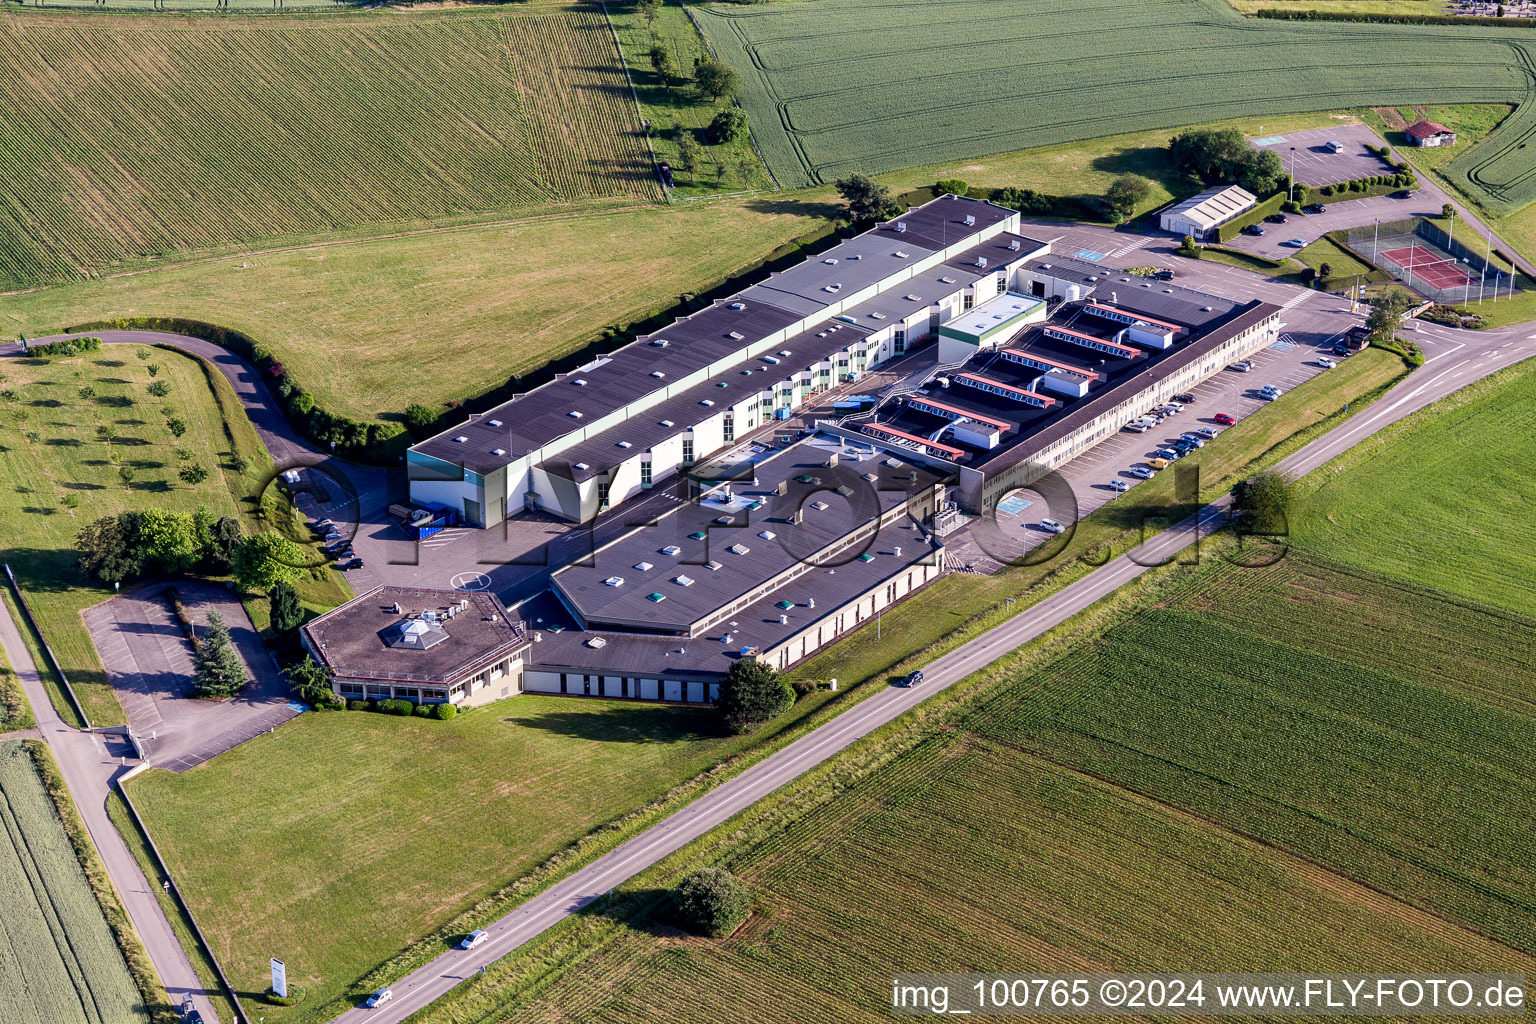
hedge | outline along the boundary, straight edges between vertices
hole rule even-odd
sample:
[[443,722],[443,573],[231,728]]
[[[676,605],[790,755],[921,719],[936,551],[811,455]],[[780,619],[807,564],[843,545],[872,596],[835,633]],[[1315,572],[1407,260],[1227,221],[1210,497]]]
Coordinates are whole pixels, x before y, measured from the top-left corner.
[[34,345],[28,344],[27,351],[28,356],[51,357],[66,357],[99,350],[102,344],[100,337],[81,337],[60,339],[49,343]]
[[1466,16],[1348,12],[1328,12],[1313,10],[1286,10],[1267,8],[1253,12],[1255,17],[1283,20],[1306,20],[1360,22],[1373,22],[1393,24],[1427,25],[1486,26],[1509,28],[1536,28],[1536,19],[1522,18],[1504,18],[1481,16]]
[[375,710],[384,713],[407,717],[413,714],[415,705],[410,701],[402,699],[387,698],[376,701]]
[[1242,228],[1263,221],[1265,217],[1278,212],[1280,207],[1288,198],[1287,192],[1282,190],[1259,203],[1250,211],[1227,223],[1220,225],[1217,229],[1218,240],[1224,242],[1230,240],[1241,232]]

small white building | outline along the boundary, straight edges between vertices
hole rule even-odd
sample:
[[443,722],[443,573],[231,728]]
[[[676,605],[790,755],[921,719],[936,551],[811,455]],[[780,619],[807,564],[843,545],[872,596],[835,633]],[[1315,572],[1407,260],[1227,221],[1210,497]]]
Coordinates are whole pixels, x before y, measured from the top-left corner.
[[1043,321],[1047,313],[1046,301],[1006,291],[965,311],[959,316],[938,327],[938,363],[947,364],[968,358],[981,350],[992,349],[1014,337],[1026,325]]
[[1213,187],[1162,211],[1160,215],[1160,225],[1163,230],[1204,240],[1215,237],[1218,228],[1253,208],[1256,204],[1256,196],[1237,185]]

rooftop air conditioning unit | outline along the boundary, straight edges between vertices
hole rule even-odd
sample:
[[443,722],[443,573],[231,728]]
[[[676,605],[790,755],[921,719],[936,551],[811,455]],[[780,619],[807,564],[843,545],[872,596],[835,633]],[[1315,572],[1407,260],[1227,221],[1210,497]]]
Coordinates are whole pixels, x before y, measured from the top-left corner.
[[666,348],[669,343],[667,339],[658,338],[652,341],[652,345],[659,348]]
[[976,262],[976,266],[980,268],[985,268],[988,264],[987,258],[983,256],[984,257],[977,257]]
[[493,449],[493,454],[499,457],[504,457],[507,453],[506,449],[501,448]]
[[568,417],[575,419],[581,419],[584,415],[579,411],[573,410],[568,413]]
[[665,372],[657,370],[651,372],[650,376],[657,379],[662,379],[666,376]]
[[1009,251],[1019,251],[1021,248],[1021,242],[1017,239],[1012,239],[1009,244]]
[[714,404],[713,400],[709,399],[704,399],[700,401],[701,405],[708,407],[712,407]]
[[581,462],[575,464],[574,468],[580,471],[586,471],[589,467],[588,463]]
[[907,229],[907,225],[903,222],[897,222],[893,225],[893,229],[897,232],[905,232]]
[[504,423],[499,419],[491,419],[489,422],[491,426],[496,427],[501,427]]
[[456,443],[466,443],[468,439],[465,435],[459,435],[454,438]]
[[745,303],[738,301],[730,304],[730,308],[734,310],[741,311],[746,309]]
[[731,331],[728,335],[731,339],[736,340],[741,340],[745,337],[742,333],[735,331]]
[[964,219],[964,223],[968,226],[974,226],[976,222],[976,218],[972,215],[966,215]]
[[823,260],[823,264],[831,265],[835,265],[838,263],[838,259],[834,258],[827,258]]
[[909,257],[909,253],[903,250],[896,250],[893,255],[899,258],[903,258],[904,259]]
[[670,428],[674,426],[674,421],[667,419],[662,420],[659,424],[665,427]]
[[588,382],[584,379],[579,378],[573,381],[575,386],[582,387],[586,386]]

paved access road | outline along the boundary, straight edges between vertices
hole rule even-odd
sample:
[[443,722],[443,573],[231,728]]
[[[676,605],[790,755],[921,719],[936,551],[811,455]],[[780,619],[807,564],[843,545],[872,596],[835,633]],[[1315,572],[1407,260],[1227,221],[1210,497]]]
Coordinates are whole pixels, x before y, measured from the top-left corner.
[[[1169,564],[1181,551],[1226,521],[1229,499],[1222,498],[1140,546],[925,667],[925,683],[913,689],[890,688],[863,701],[531,899],[487,928],[492,938],[472,952],[449,951],[391,985],[394,999],[378,1009],[352,1009],[335,1018],[335,1024],[398,1024],[489,964],[503,957],[614,888],[896,718],[925,699],[1054,628],[1157,565]],[[1455,339],[1440,339],[1430,360],[1366,410],[1280,462],[1278,469],[1294,477],[1309,473],[1372,434],[1479,378],[1536,354],[1536,337],[1504,332],[1453,332]]]
[[164,914],[151,886],[161,880],[148,881],[106,813],[106,801],[115,776],[126,771],[121,758],[134,756],[124,736],[73,729],[60,718],[49,699],[36,666],[6,605],[0,602],[0,646],[16,672],[36,718],[38,732],[50,748],[87,829],[132,924],[173,1003],[179,1005],[187,994],[209,1024],[219,1020],[204,988]]

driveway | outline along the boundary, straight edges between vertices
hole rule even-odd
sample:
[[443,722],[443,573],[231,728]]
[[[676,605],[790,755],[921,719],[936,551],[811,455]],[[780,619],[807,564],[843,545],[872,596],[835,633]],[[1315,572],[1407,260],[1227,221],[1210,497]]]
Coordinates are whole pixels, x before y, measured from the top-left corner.
[[287,686],[242,607],[227,589],[207,583],[180,580],[175,586],[188,613],[199,628],[206,626],[208,613],[215,608],[224,616],[237,650],[253,681],[239,697],[226,700],[199,700],[190,697],[193,680],[192,648],[163,593],[168,584],[149,584],[83,611],[81,615],[147,761],[174,772],[183,772],[298,715],[300,709],[290,704]]
[[[1269,136],[1252,140],[1256,146],[1274,151],[1282,158],[1287,172],[1293,175],[1298,183],[1316,186],[1394,172],[1388,164],[1368,150],[1368,146],[1380,146],[1384,143],[1369,126],[1358,123]],[[1330,152],[1327,145],[1332,140],[1344,144],[1340,153]]]

